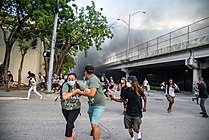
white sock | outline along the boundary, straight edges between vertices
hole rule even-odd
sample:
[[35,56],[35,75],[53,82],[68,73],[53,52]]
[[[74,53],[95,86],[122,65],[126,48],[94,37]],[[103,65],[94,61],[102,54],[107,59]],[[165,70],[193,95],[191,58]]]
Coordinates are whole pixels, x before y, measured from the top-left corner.
[[138,134],[137,132],[137,139],[143,138],[142,137],[140,130]]

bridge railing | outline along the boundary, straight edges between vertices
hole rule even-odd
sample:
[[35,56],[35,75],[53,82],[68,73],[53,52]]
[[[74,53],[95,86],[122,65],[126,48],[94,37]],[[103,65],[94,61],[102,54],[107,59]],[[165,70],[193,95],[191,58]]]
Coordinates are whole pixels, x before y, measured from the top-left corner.
[[173,31],[146,42],[138,45],[129,49],[130,50],[125,50],[109,57],[101,61],[99,65],[96,66],[98,66],[110,64],[114,64],[132,61],[136,61],[135,60],[147,58],[168,53],[172,53],[172,52],[184,49],[186,49],[192,45],[192,41],[194,45],[194,40],[198,41],[201,37],[203,42],[205,38],[206,39],[209,38],[209,17],[203,19]]

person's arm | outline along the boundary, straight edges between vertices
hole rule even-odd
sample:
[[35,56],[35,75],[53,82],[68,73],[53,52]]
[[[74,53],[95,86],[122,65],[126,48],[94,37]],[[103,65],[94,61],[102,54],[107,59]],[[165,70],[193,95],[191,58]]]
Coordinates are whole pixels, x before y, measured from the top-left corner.
[[143,111],[144,112],[146,112],[147,100],[146,95],[142,96],[144,102]]
[[91,88],[88,90],[87,88],[84,92],[84,96],[91,96],[91,97],[95,96],[97,89],[95,88]]
[[120,98],[121,99],[116,99],[111,95],[109,95],[110,99],[117,102],[122,103],[122,102],[126,102],[124,99]]
[[173,88],[177,91],[179,91],[180,90],[178,86],[175,84],[174,83]]
[[65,101],[66,100],[71,97],[73,96],[73,92],[64,92],[62,93],[62,97]]

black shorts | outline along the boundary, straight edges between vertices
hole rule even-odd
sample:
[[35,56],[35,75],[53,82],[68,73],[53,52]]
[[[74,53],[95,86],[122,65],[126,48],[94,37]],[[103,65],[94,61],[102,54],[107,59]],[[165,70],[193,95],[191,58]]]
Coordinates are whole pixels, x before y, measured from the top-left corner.
[[124,124],[126,129],[131,129],[132,128],[137,130],[140,129],[140,126],[142,122],[141,117],[133,117],[129,115],[126,113],[125,112],[124,119]]

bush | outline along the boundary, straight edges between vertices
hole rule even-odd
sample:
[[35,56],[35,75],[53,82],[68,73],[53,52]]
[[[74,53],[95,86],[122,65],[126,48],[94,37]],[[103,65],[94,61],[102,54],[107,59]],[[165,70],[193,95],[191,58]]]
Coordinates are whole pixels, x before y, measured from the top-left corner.
[[150,89],[153,90],[162,91],[160,86],[150,86]]

